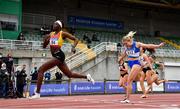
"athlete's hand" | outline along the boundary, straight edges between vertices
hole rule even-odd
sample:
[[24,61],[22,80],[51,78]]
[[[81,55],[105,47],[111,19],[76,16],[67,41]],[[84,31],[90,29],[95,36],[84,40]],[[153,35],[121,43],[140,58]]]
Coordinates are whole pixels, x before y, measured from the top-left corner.
[[123,68],[120,69],[123,71],[125,71],[125,69]]
[[161,47],[165,45],[165,43],[163,42],[159,44],[159,47]]
[[76,53],[76,49],[73,47],[72,46],[71,51],[72,53]]

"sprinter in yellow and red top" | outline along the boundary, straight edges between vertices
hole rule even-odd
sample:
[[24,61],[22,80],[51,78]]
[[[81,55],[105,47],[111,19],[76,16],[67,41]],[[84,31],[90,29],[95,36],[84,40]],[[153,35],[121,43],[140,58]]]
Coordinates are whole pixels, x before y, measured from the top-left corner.
[[45,72],[50,69],[56,66],[69,78],[82,78],[86,79],[94,84],[94,81],[90,74],[86,75],[83,75],[76,73],[71,72],[66,64],[65,59],[65,55],[61,48],[63,45],[64,41],[66,38],[70,39],[74,41],[74,45],[73,43],[71,52],[75,52],[75,48],[78,43],[78,39],[76,38],[72,35],[66,32],[62,31],[63,25],[63,23],[59,20],[57,20],[53,25],[53,32],[52,32],[44,39],[43,48],[46,48],[49,43],[50,45],[50,50],[53,57],[52,59],[45,63],[39,68],[38,73],[38,77],[37,88],[34,95],[31,97],[29,98],[33,99],[36,98],[40,98],[40,91],[43,79],[44,73]]

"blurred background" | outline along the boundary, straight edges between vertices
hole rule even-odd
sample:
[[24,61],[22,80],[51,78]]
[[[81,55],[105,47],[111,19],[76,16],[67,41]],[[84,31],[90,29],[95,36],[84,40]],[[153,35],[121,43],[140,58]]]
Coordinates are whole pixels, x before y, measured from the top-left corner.
[[[80,40],[78,46],[76,47],[77,51],[74,55],[71,52],[71,45],[72,41],[67,41],[62,48],[66,55],[66,61],[70,69],[74,71],[86,74],[89,73],[98,81],[113,80],[119,80],[119,72],[117,59],[123,48],[121,41],[122,37],[130,31],[136,31],[135,40],[140,42],[158,44],[161,42],[166,42],[165,46],[156,50],[155,56],[157,57],[157,61],[164,64],[164,69],[158,69],[160,73],[160,78],[176,81],[180,80],[180,24],[180,0],[0,0],[0,45],[1,61],[6,64],[7,72],[6,78],[10,78],[15,77],[17,80],[18,74],[22,84],[19,84],[29,90],[28,81],[35,80],[37,79],[37,71],[40,65],[51,58],[50,49],[42,49],[42,41],[45,35],[51,32],[53,22],[57,20],[62,20],[65,26],[64,31],[68,31]],[[58,83],[67,78],[55,67],[45,73],[45,80],[58,80]],[[162,86],[160,91],[164,90],[165,86]],[[17,84],[20,82],[11,82]],[[80,80],[72,80],[76,82]],[[6,90],[10,90],[7,87]]]

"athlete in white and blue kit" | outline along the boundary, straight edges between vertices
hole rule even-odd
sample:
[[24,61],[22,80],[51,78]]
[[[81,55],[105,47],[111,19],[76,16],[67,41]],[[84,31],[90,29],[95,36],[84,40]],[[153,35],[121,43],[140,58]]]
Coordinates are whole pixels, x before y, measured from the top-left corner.
[[127,35],[123,37],[122,42],[125,47],[125,49],[122,55],[120,56],[119,61],[120,61],[127,56],[128,61],[128,65],[130,68],[130,72],[128,76],[127,86],[126,97],[123,101],[120,102],[124,103],[128,103],[130,102],[129,97],[130,99],[130,94],[132,90],[132,83],[135,79],[137,75],[137,74],[141,72],[141,66],[139,58],[140,56],[140,50],[141,46],[143,48],[148,48],[153,49],[161,47],[165,44],[163,43],[158,44],[160,45],[150,44],[146,44],[139,42],[134,41],[133,38],[133,37],[136,32],[130,31]]

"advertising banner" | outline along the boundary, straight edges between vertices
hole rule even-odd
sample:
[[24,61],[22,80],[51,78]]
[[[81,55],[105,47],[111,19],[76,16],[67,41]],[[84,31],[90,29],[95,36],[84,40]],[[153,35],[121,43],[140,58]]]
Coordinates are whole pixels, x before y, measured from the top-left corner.
[[168,82],[166,83],[165,84],[165,92],[180,92],[180,82]]
[[68,24],[72,26],[76,26],[91,27],[105,28],[116,29],[123,29],[124,27],[123,23],[118,21],[105,20],[101,19],[92,18],[88,17],[74,16],[68,16]]
[[[154,91],[159,92],[163,92],[164,90],[164,84],[162,83],[158,85],[157,85],[154,83],[153,82],[152,89]],[[141,92],[142,91],[139,80],[137,83],[137,91]],[[144,86],[147,91],[148,84],[147,86],[147,82],[144,82]]]
[[[117,81],[108,81],[110,82],[106,82],[106,92],[109,93],[125,93],[125,92],[124,88],[119,86],[119,82]],[[133,83],[133,87],[132,92],[135,93],[136,91],[136,85],[137,84]]]
[[71,84],[71,93],[74,94],[89,93],[104,93],[104,82],[97,82],[94,84],[93,84],[89,82],[74,82],[72,83]]
[[[68,84],[43,84],[41,88],[40,94],[43,95],[68,95],[69,91],[68,86]],[[36,85],[30,85],[30,96],[33,94],[36,87]]]

